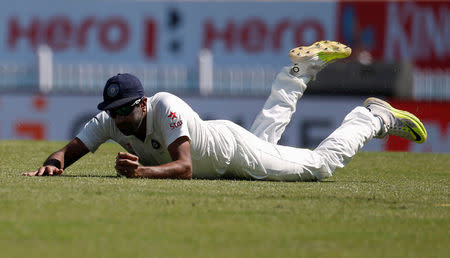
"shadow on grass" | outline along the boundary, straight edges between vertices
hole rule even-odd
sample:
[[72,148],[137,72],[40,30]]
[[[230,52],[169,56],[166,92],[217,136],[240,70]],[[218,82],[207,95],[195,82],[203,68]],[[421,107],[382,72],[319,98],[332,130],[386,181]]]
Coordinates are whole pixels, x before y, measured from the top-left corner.
[[[296,181],[292,182],[284,181],[280,181],[280,183],[351,183],[370,184],[374,184],[379,182],[375,181],[366,181],[344,180],[331,180],[319,181],[315,180],[317,181]],[[278,182],[276,181],[270,181],[258,180],[246,178],[227,177],[224,177],[215,179],[198,178],[194,178],[191,180],[210,181],[246,181],[267,182]],[[123,178],[115,175],[95,175],[89,174],[79,175],[67,174],[63,174],[58,177],[84,178]],[[134,178],[129,178],[132,179]],[[152,179],[147,179],[150,180]]]
[[121,178],[115,175],[89,175],[91,174],[83,175],[68,175],[66,174],[64,175],[65,174],[58,176],[60,177],[64,177],[81,178]]
[[369,184],[375,184],[380,182],[376,181],[365,181],[349,180],[339,180],[335,181],[322,181],[322,183],[332,182],[335,183],[352,183]]

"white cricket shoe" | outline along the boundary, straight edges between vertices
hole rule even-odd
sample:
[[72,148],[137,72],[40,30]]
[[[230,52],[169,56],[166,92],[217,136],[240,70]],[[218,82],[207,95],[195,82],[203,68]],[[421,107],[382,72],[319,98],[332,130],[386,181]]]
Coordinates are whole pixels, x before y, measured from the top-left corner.
[[290,71],[290,74],[296,77],[303,76],[309,76],[315,81],[316,74],[328,64],[340,59],[348,57],[351,53],[351,48],[345,45],[338,42],[325,40],[326,41],[319,41],[309,46],[302,46],[294,48],[290,50],[289,55],[291,61],[293,65]]
[[422,143],[426,141],[427,137],[427,133],[425,128],[421,121],[415,116],[409,112],[393,108],[389,103],[380,99],[371,97],[365,100],[363,106],[367,108],[374,116],[378,116],[382,120],[383,124],[381,130],[379,134],[374,137],[379,138],[383,138],[387,135],[394,135],[399,136],[418,143]]

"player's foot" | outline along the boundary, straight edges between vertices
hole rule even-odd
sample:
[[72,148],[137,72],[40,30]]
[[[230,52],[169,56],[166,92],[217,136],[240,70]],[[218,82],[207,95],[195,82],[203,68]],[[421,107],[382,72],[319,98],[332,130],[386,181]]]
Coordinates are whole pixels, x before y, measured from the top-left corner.
[[374,137],[379,138],[383,138],[387,135],[394,135],[399,136],[418,143],[423,143],[427,138],[427,133],[425,127],[417,117],[409,112],[393,108],[389,103],[380,99],[371,97],[365,100],[363,106],[367,108],[372,114],[382,119],[383,125],[379,134]]
[[315,79],[316,74],[328,64],[340,59],[348,57],[351,53],[351,48],[345,45],[338,42],[325,40],[326,41],[319,41],[309,46],[302,46],[294,48],[290,50],[289,55],[291,61],[293,65],[290,71],[290,74],[297,77],[306,75],[311,77],[311,78]]

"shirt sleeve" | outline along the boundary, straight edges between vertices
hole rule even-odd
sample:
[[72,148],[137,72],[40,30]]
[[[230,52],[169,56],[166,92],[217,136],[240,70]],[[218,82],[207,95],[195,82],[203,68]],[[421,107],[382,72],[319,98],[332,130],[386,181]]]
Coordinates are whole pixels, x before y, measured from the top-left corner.
[[102,144],[111,138],[110,135],[111,118],[104,112],[101,112],[94,117],[88,122],[84,126],[80,133],[76,137],[80,139],[86,146],[90,152],[94,153],[98,148]]
[[166,94],[160,99],[155,108],[154,119],[157,119],[154,124],[160,127],[161,132],[165,142],[168,147],[172,143],[177,139],[184,136],[188,137],[190,141],[191,139],[188,126],[190,116],[188,113],[190,108],[184,101],[179,98],[175,96],[170,94]]

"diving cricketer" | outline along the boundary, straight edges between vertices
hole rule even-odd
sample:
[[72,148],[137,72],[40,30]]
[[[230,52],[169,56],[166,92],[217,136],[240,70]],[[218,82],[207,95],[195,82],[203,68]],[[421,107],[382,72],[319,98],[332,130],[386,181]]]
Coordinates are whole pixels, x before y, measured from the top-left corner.
[[140,80],[131,74],[119,74],[107,80],[103,93],[103,101],[98,105],[99,113],[88,122],[77,136],[61,149],[51,154],[41,167],[35,171],[22,173],[27,176],[59,175],[72,164],[89,152],[94,153],[100,145],[109,140],[114,140],[127,151],[118,153],[115,162],[115,170],[121,175],[131,178],[165,178],[180,179],[203,178],[234,178],[285,181],[309,181],[322,180],[332,176],[335,169],[344,167],[364,144],[373,138],[383,138],[388,135],[396,135],[418,143],[423,143],[427,137],[426,130],[418,118],[409,112],[396,109],[382,99],[368,98],[362,105],[355,108],[346,116],[339,127],[313,150],[282,146],[277,144],[310,80],[314,79],[319,71],[331,62],[347,57],[351,54],[351,48],[334,41],[319,41],[310,46],[293,48],[289,54],[292,65],[283,68],[274,81],[270,95],[249,131],[229,121],[223,120],[203,121],[194,110],[181,99],[171,94],[162,92],[146,98]]

